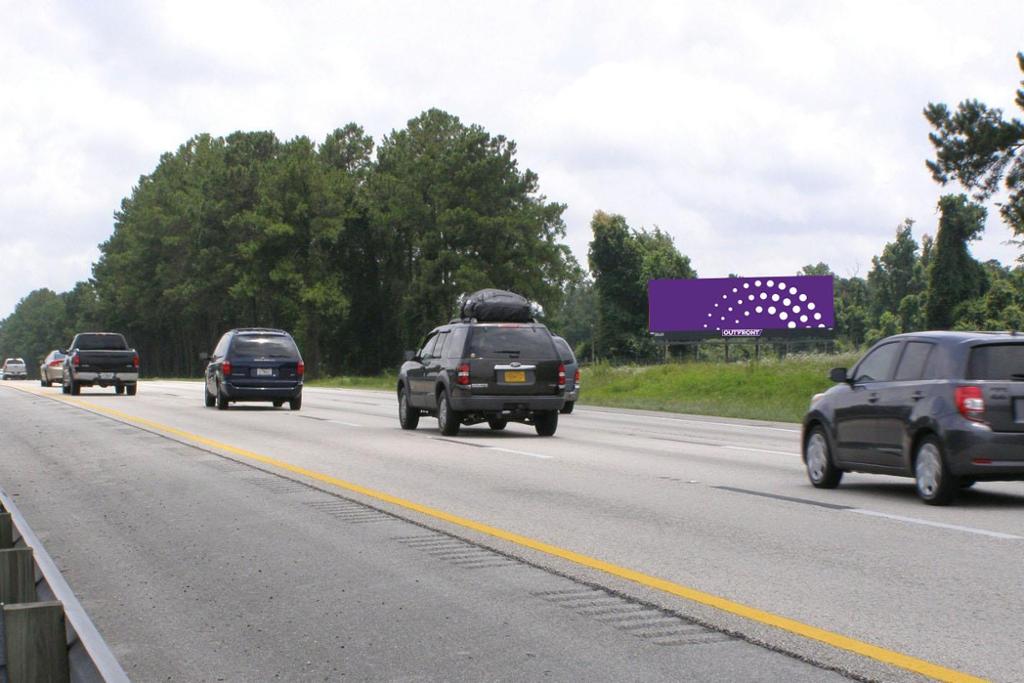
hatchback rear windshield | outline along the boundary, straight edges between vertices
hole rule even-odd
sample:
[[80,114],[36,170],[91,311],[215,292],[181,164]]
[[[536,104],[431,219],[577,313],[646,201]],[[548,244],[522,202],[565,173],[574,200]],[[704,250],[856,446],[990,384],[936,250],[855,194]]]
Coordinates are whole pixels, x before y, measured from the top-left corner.
[[83,334],[78,336],[77,343],[78,350],[127,350],[128,346],[123,336],[119,334]]
[[557,357],[550,332],[546,328],[526,326],[481,326],[473,329],[469,351],[471,357],[484,358],[500,358],[519,357],[540,360],[553,360]]
[[976,380],[1019,381],[1024,379],[1024,344],[1001,344],[974,347],[971,351],[968,367],[967,379]]
[[294,342],[290,338],[279,335],[267,336],[251,335],[237,336],[232,346],[232,353],[239,356],[266,357],[297,359],[299,354]]

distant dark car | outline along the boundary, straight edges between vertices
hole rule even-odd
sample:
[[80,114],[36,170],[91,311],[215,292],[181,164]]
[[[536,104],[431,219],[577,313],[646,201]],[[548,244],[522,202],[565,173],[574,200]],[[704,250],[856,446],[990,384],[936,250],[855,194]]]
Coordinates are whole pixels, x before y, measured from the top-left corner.
[[288,402],[291,410],[301,410],[304,370],[304,363],[294,339],[284,330],[264,328],[241,328],[230,330],[222,336],[210,357],[205,374],[205,406],[225,410],[233,402],[270,402],[277,408]]
[[554,340],[562,361],[565,365],[566,382],[565,395],[565,402],[560,414],[569,414],[573,412],[574,406],[579,397],[580,383],[580,374],[579,365],[572,349],[566,340],[559,336],[555,336]]
[[536,323],[480,322],[471,320],[457,320],[434,329],[426,336],[419,351],[409,353],[410,359],[402,365],[397,384],[400,424],[403,429],[415,429],[422,415],[436,415],[441,433],[449,436],[457,434],[461,426],[486,422],[494,430],[503,430],[510,420],[533,425],[540,436],[552,436],[557,430],[559,412],[565,404],[566,366],[559,356],[552,335],[544,325]]
[[139,354],[131,348],[122,334],[106,332],[89,332],[76,334],[66,350],[61,350],[65,355],[62,366],[62,393],[78,395],[82,387],[114,387],[116,394],[136,395],[140,361]]
[[41,386],[48,387],[55,382],[62,382],[63,378],[63,364],[65,356],[61,351],[55,349],[47,355],[40,365],[40,382]]
[[925,332],[892,336],[875,344],[849,373],[845,368],[832,369],[831,378],[838,384],[814,398],[803,424],[803,456],[811,484],[820,488],[836,488],[845,472],[853,471],[915,477],[917,493],[926,504],[943,505],[951,503],[959,490],[980,481],[1024,480],[1024,336],[1006,333]]

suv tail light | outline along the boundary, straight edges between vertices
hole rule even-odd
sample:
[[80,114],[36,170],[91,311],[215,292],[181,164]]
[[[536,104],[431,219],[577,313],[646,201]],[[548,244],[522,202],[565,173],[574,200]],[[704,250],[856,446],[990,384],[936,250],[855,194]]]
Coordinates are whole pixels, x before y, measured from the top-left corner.
[[580,371],[578,368],[575,370],[574,377],[574,383],[577,387],[580,383]]
[[77,367],[81,363],[79,354],[75,353],[72,357],[72,364]]
[[465,386],[470,384],[470,364],[464,363],[458,366],[457,375],[457,384]]
[[566,369],[564,364],[560,364],[558,367],[558,386],[565,386],[566,382]]
[[132,363],[133,367],[137,369],[139,368],[140,360],[139,356],[140,355],[136,354],[133,356]]
[[232,373],[232,365],[230,361],[224,360],[221,366],[222,375],[227,376]]
[[298,360],[296,368],[296,373],[299,378],[304,377],[304,363],[302,360]]
[[975,421],[982,421],[985,410],[985,404],[981,387],[975,386],[962,386],[955,389],[955,400],[958,411],[967,419]]

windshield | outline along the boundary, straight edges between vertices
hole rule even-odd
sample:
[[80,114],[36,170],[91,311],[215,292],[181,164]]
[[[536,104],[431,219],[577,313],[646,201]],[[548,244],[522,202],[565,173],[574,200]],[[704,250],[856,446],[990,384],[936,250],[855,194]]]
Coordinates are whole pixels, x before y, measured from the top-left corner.
[[75,348],[82,350],[128,350],[128,346],[123,336],[119,334],[100,334],[82,334],[77,337]]
[[968,367],[967,379],[976,380],[1020,381],[1024,379],[1024,344],[1012,344],[986,345],[972,348]]
[[540,360],[552,360],[557,357],[550,332],[542,327],[504,325],[500,326],[480,326],[473,329],[470,347],[470,358],[500,358],[519,357]]
[[289,338],[282,335],[242,335],[235,338],[232,348],[232,354],[239,356],[298,359],[298,351],[293,341]]

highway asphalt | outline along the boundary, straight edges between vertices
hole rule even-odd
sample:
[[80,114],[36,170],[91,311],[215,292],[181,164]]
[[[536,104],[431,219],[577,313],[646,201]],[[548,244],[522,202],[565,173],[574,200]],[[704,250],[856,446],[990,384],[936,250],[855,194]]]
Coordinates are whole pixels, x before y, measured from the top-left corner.
[[1024,629],[1020,628],[1024,574],[1024,484],[978,484],[953,508],[931,508],[918,503],[910,480],[850,474],[836,491],[819,491],[808,485],[799,456],[799,431],[795,425],[580,407],[546,440],[520,424],[497,434],[480,425],[447,439],[427,417],[414,433],[399,430],[395,398],[383,392],[307,388],[302,412],[245,404],[223,412],[204,407],[199,382],[142,382],[136,398],[96,389],[75,398],[23,382],[0,385],[0,486],[12,494],[130,675],[139,680],[538,680],[841,680],[843,675],[872,680],[1024,680]]

